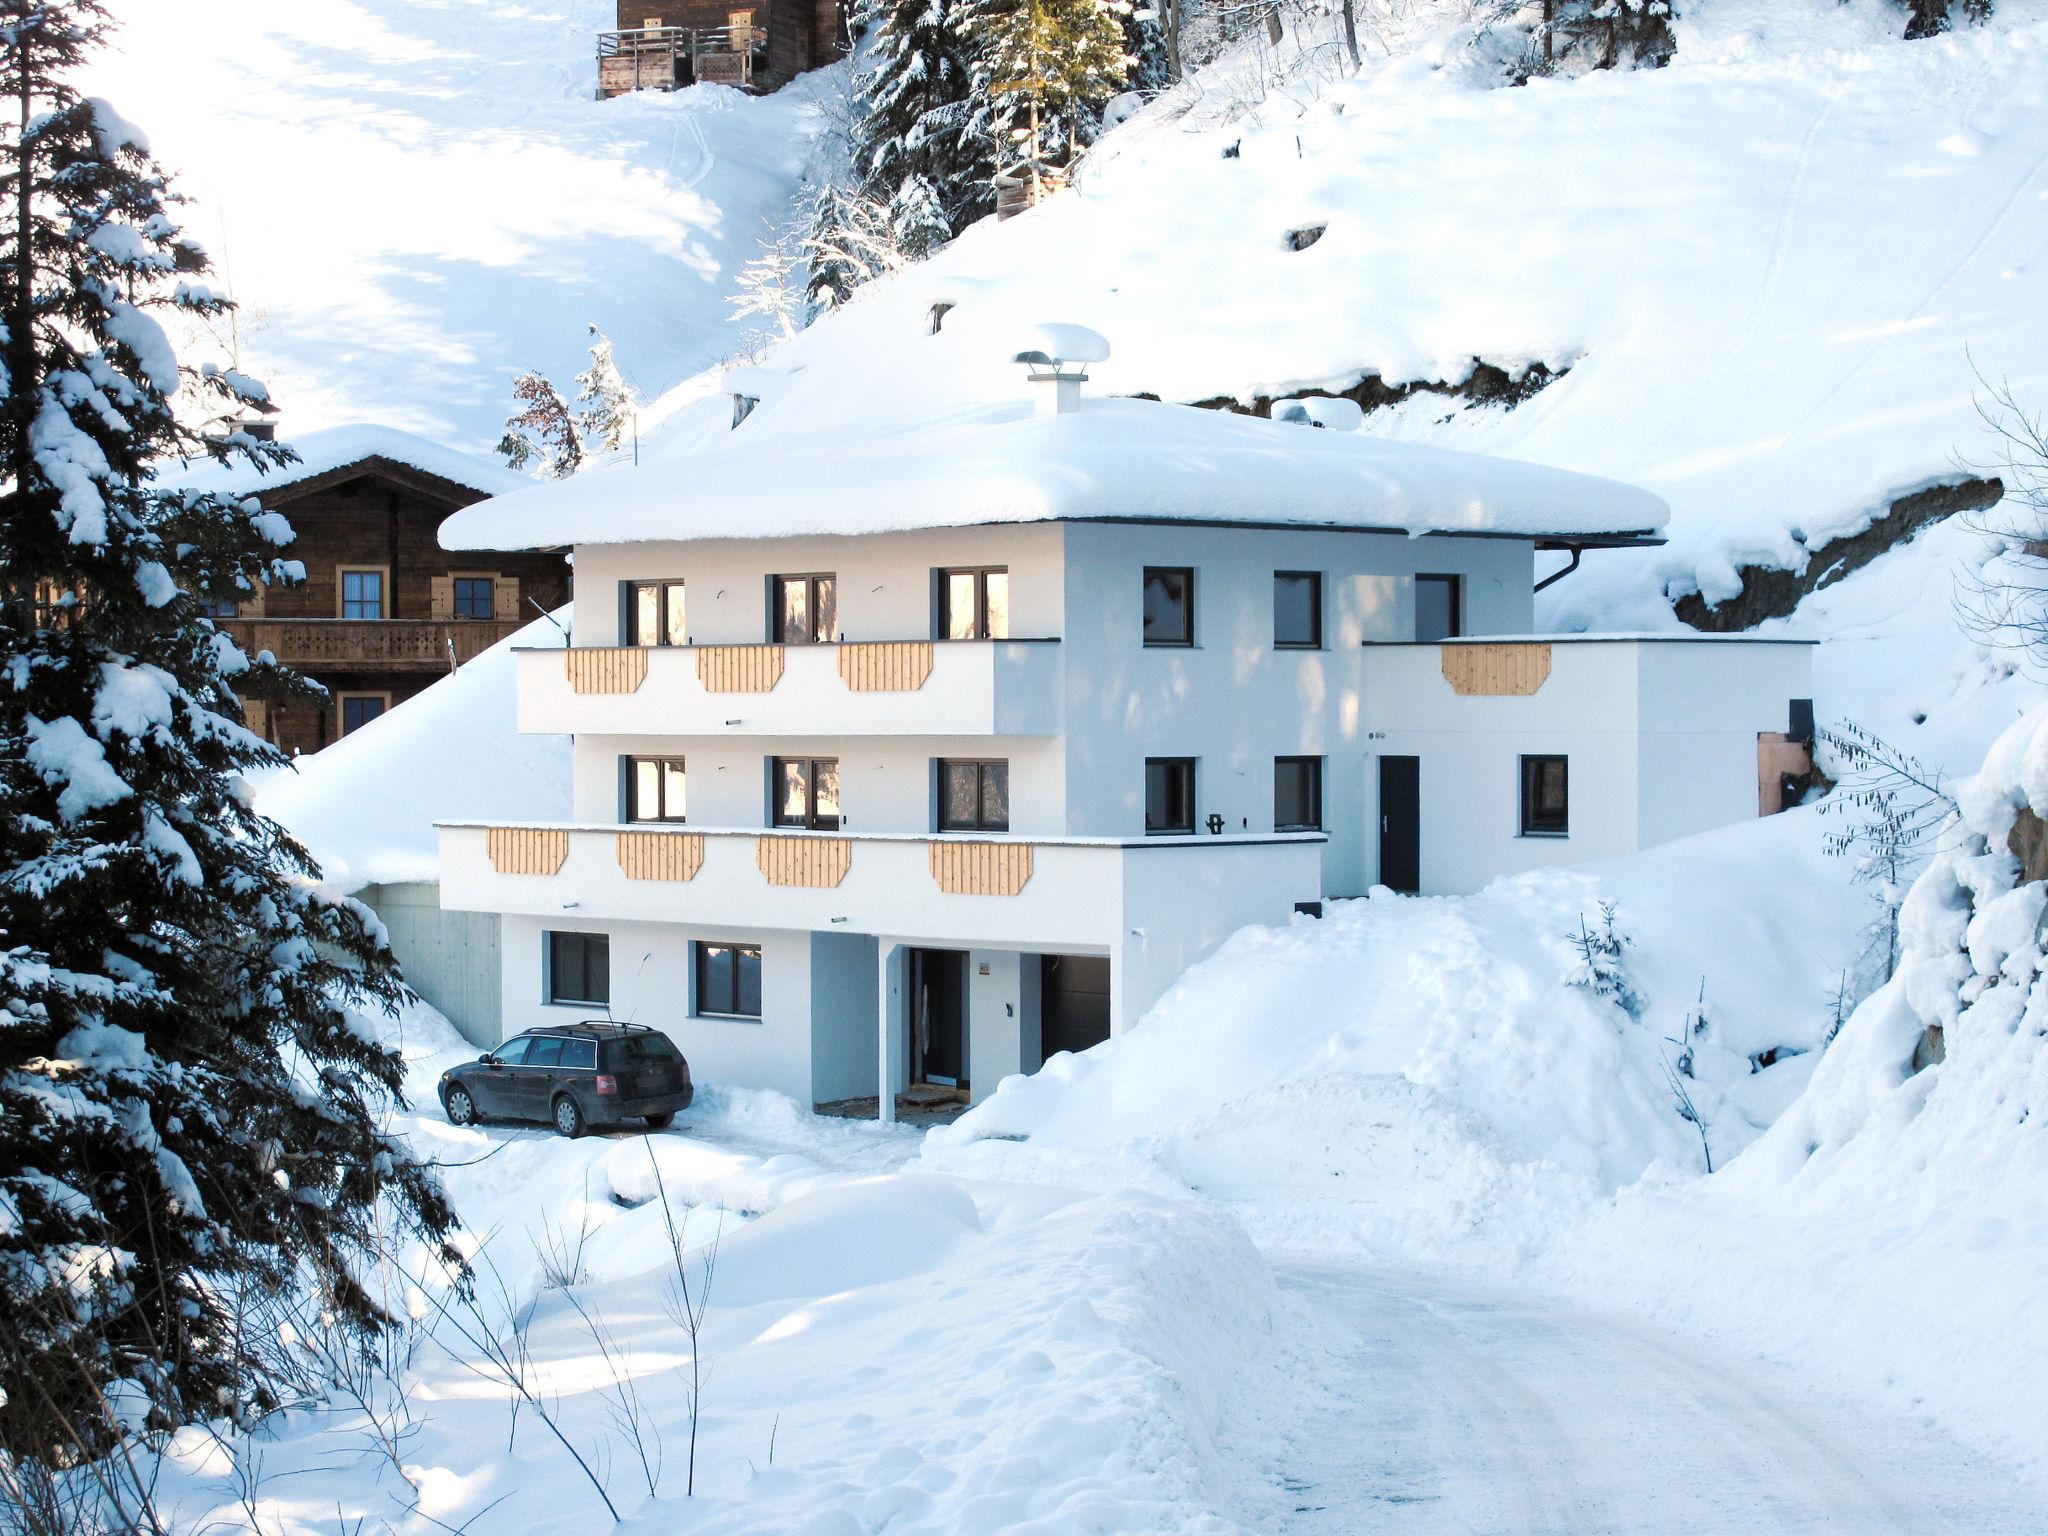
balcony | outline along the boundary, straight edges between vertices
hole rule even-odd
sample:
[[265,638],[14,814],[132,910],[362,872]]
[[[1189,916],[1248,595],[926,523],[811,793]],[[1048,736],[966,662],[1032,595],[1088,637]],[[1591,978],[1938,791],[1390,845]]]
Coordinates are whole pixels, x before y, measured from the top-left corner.
[[519,620],[276,618],[234,618],[214,621],[250,656],[269,650],[281,664],[313,672],[354,669],[415,672],[445,672],[471,659],[522,627]]
[[798,833],[637,825],[492,825],[465,822],[440,825],[441,902],[444,908],[584,921],[643,921],[731,930],[803,930],[877,934],[921,942],[1045,949],[1117,949],[1134,936],[1171,975],[1230,930],[1249,922],[1285,922],[1296,903],[1321,893],[1322,834],[1114,839]]
[[709,645],[521,650],[518,655],[518,729],[529,732],[655,736],[1045,736],[1059,730],[1061,670],[1058,643],[1047,639],[1045,640],[844,642],[809,645]]

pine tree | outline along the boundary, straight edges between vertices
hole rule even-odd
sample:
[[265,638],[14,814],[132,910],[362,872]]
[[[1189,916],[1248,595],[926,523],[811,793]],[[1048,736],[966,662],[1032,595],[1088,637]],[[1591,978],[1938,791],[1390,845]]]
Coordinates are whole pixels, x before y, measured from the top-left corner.
[[550,478],[563,479],[577,472],[583,461],[583,448],[574,413],[553,384],[538,372],[528,371],[517,378],[512,391],[522,407],[509,418],[497,448],[515,471],[537,461]]
[[613,344],[595,324],[590,326],[590,366],[576,377],[578,388],[579,424],[584,439],[598,443],[607,451],[616,451],[625,445],[631,435],[636,407],[635,397],[617,367]]
[[223,425],[262,392],[236,374],[181,368],[157,315],[221,316],[229,304],[205,284],[206,257],[174,224],[177,202],[140,133],[68,83],[111,25],[97,0],[0,0],[0,72],[14,111],[0,110],[0,363],[0,992],[0,1463],[11,1476],[98,1455],[141,1416],[158,1425],[247,1414],[278,1399],[278,1307],[307,1297],[365,1345],[388,1321],[374,1266],[396,1235],[440,1241],[454,1220],[431,1174],[378,1127],[402,1080],[399,1060],[350,1023],[348,1006],[395,1005],[407,997],[375,920],[357,903],[320,894],[305,849],[251,809],[243,775],[285,760],[245,726],[233,684],[290,679],[246,658],[195,606],[297,578],[288,525],[246,498],[165,488],[152,466],[174,459],[285,461],[289,455]]
[[911,260],[927,257],[967,225],[993,209],[994,142],[972,132],[974,80],[969,45],[959,32],[964,0],[893,0],[875,7],[880,18],[868,65],[857,86],[863,114],[854,134],[854,167],[862,194],[888,209],[896,243]]
[[1021,159],[1052,167],[1067,164],[1094,140],[1102,108],[1126,85],[1136,61],[1125,51],[1123,26],[1129,7],[1123,0],[972,0],[961,29],[974,51],[974,109],[969,131],[999,146],[998,157],[1005,165]]

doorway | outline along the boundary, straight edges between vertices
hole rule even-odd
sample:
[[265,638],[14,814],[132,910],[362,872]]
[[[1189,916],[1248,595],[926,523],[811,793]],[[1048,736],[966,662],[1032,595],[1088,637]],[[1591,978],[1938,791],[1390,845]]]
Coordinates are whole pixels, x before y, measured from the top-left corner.
[[912,949],[910,956],[910,1026],[909,1082],[958,1089],[968,1088],[966,1041],[967,995],[967,957],[965,952],[933,949]]
[[1061,1051],[1081,1052],[1111,1037],[1111,962],[1107,956],[1044,955],[1041,959],[1041,1058],[1049,1058]]
[[1378,883],[1399,892],[1414,894],[1419,891],[1419,756],[1379,756],[1378,761],[1378,803],[1380,815]]

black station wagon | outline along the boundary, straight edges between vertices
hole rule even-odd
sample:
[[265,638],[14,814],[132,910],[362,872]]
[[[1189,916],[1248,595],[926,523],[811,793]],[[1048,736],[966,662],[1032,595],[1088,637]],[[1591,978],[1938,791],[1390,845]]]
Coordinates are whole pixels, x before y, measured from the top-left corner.
[[587,1022],[574,1025],[542,1027],[520,1034],[474,1061],[444,1072],[438,1089],[448,1120],[459,1126],[490,1118],[546,1122],[567,1138],[579,1137],[587,1128],[613,1126],[635,1119],[659,1130],[692,1102],[694,1091],[687,1060],[665,1034],[645,1026]]

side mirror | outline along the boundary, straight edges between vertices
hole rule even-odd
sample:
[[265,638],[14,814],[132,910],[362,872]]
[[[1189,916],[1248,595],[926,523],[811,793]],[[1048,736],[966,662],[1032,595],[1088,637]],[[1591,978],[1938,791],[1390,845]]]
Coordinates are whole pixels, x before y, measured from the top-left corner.
[[493,1067],[501,1065],[494,1054],[486,1052],[479,1059],[479,1064],[488,1067]]

